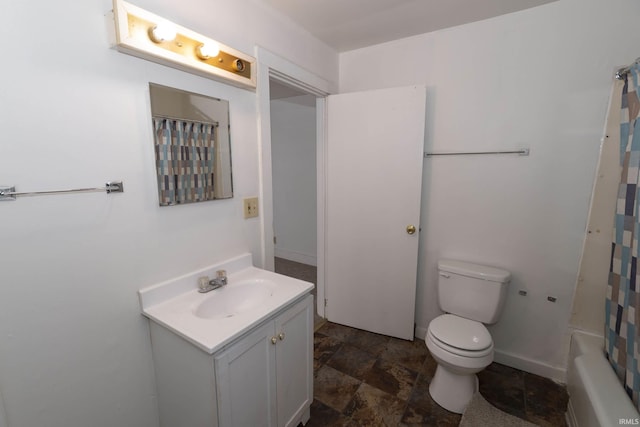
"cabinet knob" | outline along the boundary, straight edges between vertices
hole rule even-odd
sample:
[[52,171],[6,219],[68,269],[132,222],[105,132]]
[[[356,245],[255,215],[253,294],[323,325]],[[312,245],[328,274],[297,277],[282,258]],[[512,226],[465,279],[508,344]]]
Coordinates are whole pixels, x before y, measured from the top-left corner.
[[271,342],[274,346],[277,342],[277,339],[274,335],[271,339]]
[[285,333],[284,332],[280,332],[278,336],[279,340],[284,340],[285,336]]

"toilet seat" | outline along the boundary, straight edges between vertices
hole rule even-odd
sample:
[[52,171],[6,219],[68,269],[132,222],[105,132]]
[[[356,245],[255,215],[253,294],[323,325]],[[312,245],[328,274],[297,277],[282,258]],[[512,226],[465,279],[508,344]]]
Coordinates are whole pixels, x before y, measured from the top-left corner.
[[493,352],[493,342],[490,334],[482,323],[449,314],[444,314],[434,319],[429,325],[427,336],[435,345],[448,352],[461,356],[475,358],[484,357]]
[[493,343],[487,348],[483,350],[479,351],[472,351],[460,349],[449,345],[439,340],[438,338],[434,337],[429,330],[426,338],[439,348],[448,353],[462,357],[471,358],[483,358],[493,353]]

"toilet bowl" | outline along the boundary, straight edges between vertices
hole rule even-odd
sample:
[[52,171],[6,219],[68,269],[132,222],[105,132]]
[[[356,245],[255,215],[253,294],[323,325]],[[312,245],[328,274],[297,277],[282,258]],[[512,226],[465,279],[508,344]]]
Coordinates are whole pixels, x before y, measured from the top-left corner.
[[447,313],[437,317],[430,322],[425,339],[427,347],[437,363],[437,368],[429,387],[429,393],[435,402],[451,412],[463,413],[473,395],[478,389],[477,373],[484,369],[494,360],[494,346],[492,338],[484,324],[496,323],[503,307],[506,296],[506,288],[511,276],[509,272],[501,269],[457,261],[442,260],[438,262],[439,277],[438,286],[439,306]]
[[451,412],[462,413],[478,388],[478,382],[476,374],[488,366],[493,361],[494,349],[493,342],[489,333],[481,323],[449,314],[445,314],[431,321],[426,337],[426,345],[438,365],[436,371],[429,388],[430,394],[436,403]]

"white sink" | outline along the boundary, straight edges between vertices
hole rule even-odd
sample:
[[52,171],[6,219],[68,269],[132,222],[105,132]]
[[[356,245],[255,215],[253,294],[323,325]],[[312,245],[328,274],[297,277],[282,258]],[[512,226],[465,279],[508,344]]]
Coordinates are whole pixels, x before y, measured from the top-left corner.
[[276,285],[273,281],[262,279],[253,279],[244,281],[237,283],[231,283],[225,286],[207,293],[205,299],[194,306],[193,311],[194,315],[201,318],[212,319],[229,318],[252,310],[265,303],[265,300],[273,296]]
[[[311,291],[314,284],[253,267],[251,254],[245,254],[228,260],[140,290],[139,296],[142,313],[151,320],[169,329],[208,353],[212,354],[278,311],[300,299]],[[221,269],[227,270],[228,284],[218,289],[205,293],[198,293],[198,278],[202,276],[215,277],[216,271]]]

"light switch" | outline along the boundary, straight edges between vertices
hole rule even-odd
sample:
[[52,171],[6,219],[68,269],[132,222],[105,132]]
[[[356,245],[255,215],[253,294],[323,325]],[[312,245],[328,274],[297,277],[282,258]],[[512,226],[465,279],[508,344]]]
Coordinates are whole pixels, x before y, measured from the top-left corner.
[[244,219],[249,218],[258,217],[258,200],[257,196],[252,198],[245,198],[244,201]]

